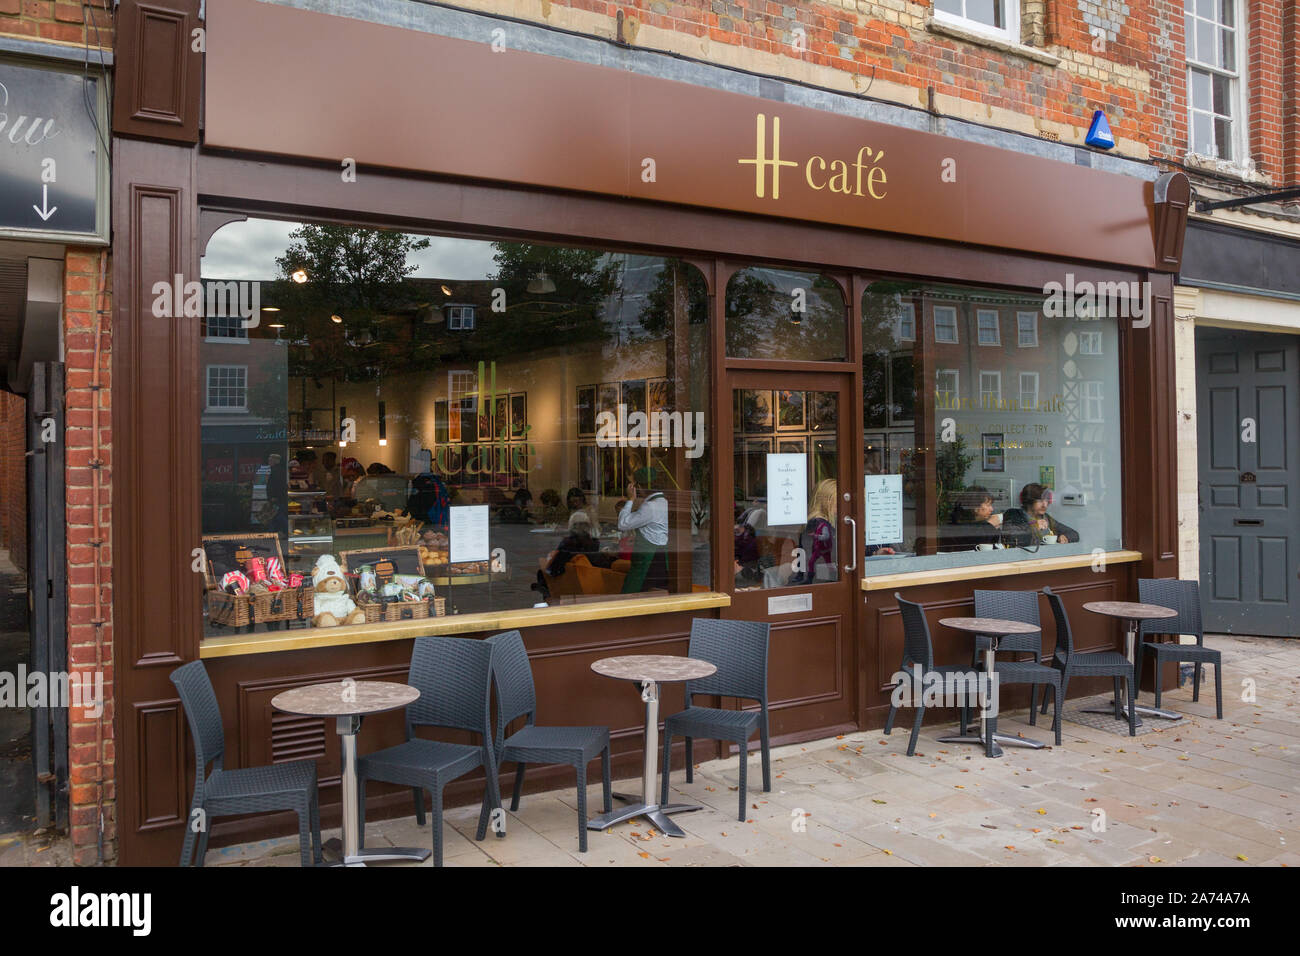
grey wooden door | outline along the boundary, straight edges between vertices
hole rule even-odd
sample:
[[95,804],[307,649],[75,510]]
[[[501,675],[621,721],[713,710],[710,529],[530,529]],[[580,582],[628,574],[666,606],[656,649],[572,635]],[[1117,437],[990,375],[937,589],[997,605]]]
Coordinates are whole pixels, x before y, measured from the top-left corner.
[[1202,329],[1197,331],[1198,479],[1201,588],[1205,631],[1276,636],[1300,636],[1300,446],[1300,350],[1295,336]]

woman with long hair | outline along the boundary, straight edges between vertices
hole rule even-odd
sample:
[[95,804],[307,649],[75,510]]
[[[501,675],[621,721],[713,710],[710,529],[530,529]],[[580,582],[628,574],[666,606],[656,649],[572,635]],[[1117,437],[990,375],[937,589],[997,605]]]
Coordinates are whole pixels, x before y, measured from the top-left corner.
[[835,532],[838,513],[838,489],[836,479],[823,479],[816,487],[810,504],[807,523],[800,537],[800,546],[804,553],[807,569],[792,576],[790,584],[803,584],[818,581],[829,581],[838,579],[838,569]]

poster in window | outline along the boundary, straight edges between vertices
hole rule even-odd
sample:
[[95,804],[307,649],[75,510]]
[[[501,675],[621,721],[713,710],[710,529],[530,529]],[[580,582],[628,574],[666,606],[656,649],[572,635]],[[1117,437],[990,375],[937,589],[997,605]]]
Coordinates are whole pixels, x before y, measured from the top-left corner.
[[777,442],[777,450],[779,454],[806,454],[807,446],[807,439],[803,436],[791,438],[779,438]]
[[813,391],[808,393],[808,413],[811,430],[834,431],[837,416],[838,394],[834,392]]
[[647,409],[647,382],[643,379],[622,382],[622,401],[626,408],[628,416],[635,412],[640,412],[644,413]]
[[448,402],[444,400],[437,400],[434,406],[434,429],[435,435],[434,439],[436,444],[446,444],[449,440]]
[[648,387],[648,411],[652,413],[670,411],[672,403],[669,379],[663,378],[657,378],[649,380]]
[[877,475],[886,474],[887,452],[885,435],[880,433],[871,433],[864,436],[864,471],[866,475]]
[[646,476],[643,472],[647,464],[646,449],[637,447],[628,447],[623,449],[622,468],[623,483],[635,481],[639,488],[638,494],[647,488]]
[[476,431],[467,437],[470,441],[476,433],[479,441],[489,441],[493,438],[492,421],[493,403],[489,395],[478,409],[477,426]]
[[527,442],[512,443],[509,447],[509,456],[510,470],[515,480],[515,485],[526,487],[530,466],[529,446]]
[[773,431],[774,421],[772,403],[772,392],[768,390],[754,390],[747,389],[739,391],[741,404],[740,417],[743,424],[742,432],[748,434],[767,434]]
[[599,448],[600,492],[602,496],[615,500],[623,497],[625,491],[620,487],[619,462],[619,449],[615,447]]
[[609,413],[617,419],[618,405],[620,401],[620,385],[616,383],[602,383],[599,387],[597,406],[597,414]]
[[577,387],[577,411],[578,431],[579,435],[585,437],[594,435],[596,431],[596,417],[597,385],[592,385]]
[[510,437],[519,438],[525,436],[527,432],[527,398],[526,393],[510,393]]
[[1004,437],[1002,433],[983,433],[981,437],[982,441],[982,470],[986,472],[993,472],[1000,473],[1005,471],[1005,463],[1003,443]]
[[1040,469],[1039,483],[1049,490],[1055,490],[1055,466],[1043,465]]
[[838,477],[838,467],[837,438],[819,438],[813,440],[813,481],[815,485],[826,479],[833,479]]
[[738,460],[734,469],[743,501],[749,503],[756,499],[766,497],[766,459],[772,448],[771,438],[737,438],[736,443]]
[[776,392],[777,408],[777,425],[779,431],[803,431],[806,427],[805,392],[779,388]]
[[595,493],[597,489],[598,470],[597,449],[594,444],[584,444],[579,447],[579,488],[586,493]]
[[476,440],[477,430],[477,398],[473,396],[465,396],[459,399],[460,404],[458,422],[452,422],[451,441],[470,442]]
[[509,434],[510,422],[510,400],[509,395],[498,395],[494,401],[493,424],[493,438],[500,438]]

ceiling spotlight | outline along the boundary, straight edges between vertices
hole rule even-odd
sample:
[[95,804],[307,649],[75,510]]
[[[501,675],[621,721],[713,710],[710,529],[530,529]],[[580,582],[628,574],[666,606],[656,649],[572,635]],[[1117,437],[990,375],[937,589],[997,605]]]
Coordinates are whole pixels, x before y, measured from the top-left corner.
[[298,269],[291,274],[291,278],[295,283],[302,284],[308,282],[308,276],[304,269]]
[[280,330],[285,328],[285,323],[277,321],[275,322],[268,323],[268,328]]
[[441,284],[440,288],[444,295],[448,296],[452,296],[453,293],[451,288],[445,284]]
[[343,323],[343,318],[335,313],[330,316],[331,321],[336,324],[340,324]]
[[277,312],[282,311],[277,307],[262,307],[260,311],[269,312]]
[[527,292],[531,294],[548,294],[556,291],[556,286],[544,270],[537,273],[527,285]]

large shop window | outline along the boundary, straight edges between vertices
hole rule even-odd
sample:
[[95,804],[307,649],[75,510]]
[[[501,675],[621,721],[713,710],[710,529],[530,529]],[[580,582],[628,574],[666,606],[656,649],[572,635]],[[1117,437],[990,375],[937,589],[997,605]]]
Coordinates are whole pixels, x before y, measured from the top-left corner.
[[869,287],[862,300],[867,575],[986,564],[1117,549],[1121,545],[1120,421],[1117,322],[1105,317],[1064,318],[1045,296],[880,280]]
[[205,327],[200,353],[207,398],[201,415],[202,523],[206,569],[205,634],[386,623],[428,617],[709,589],[708,299],[703,278],[691,266],[667,258],[529,243],[430,237],[351,227],[252,219],[225,226],[209,243],[203,266]]

